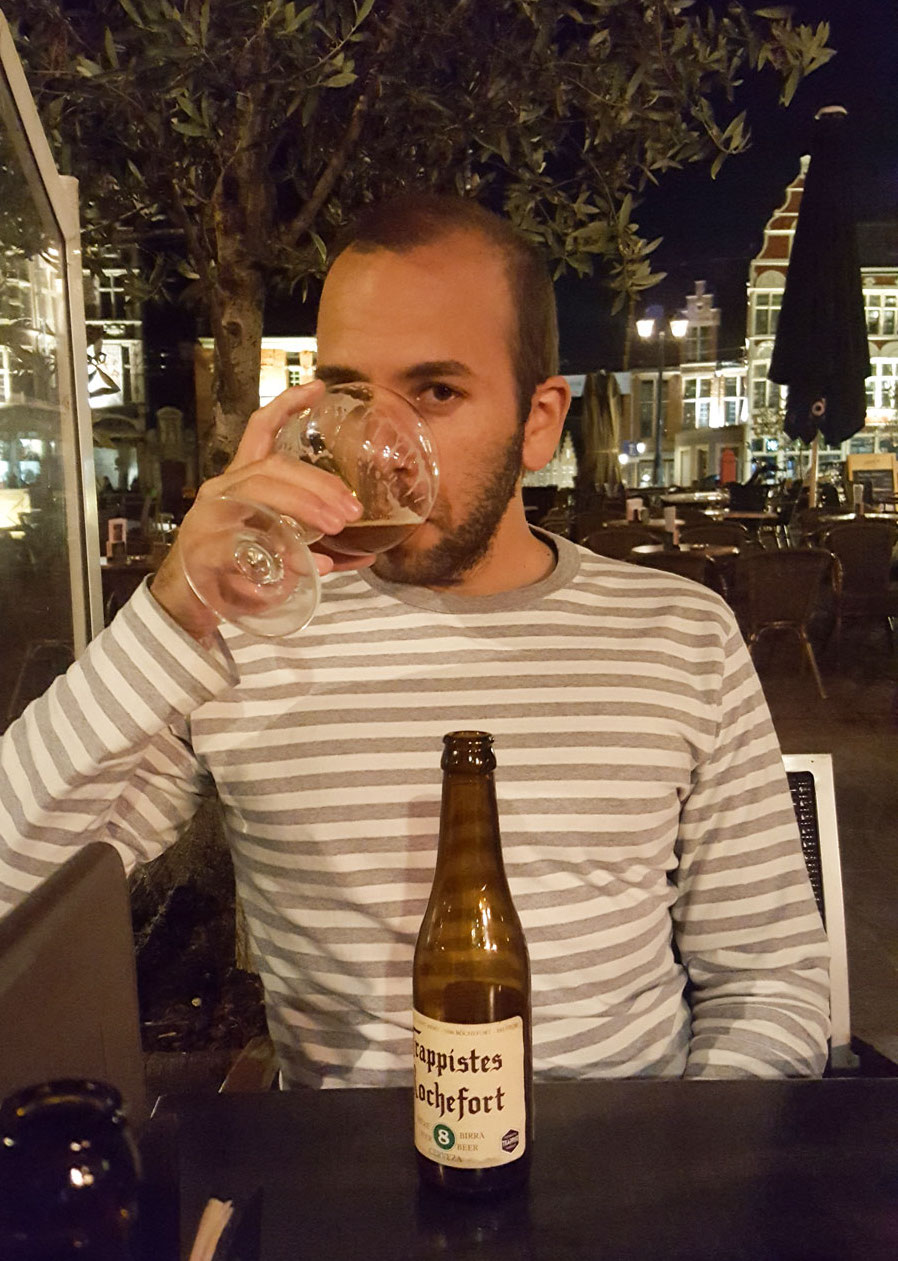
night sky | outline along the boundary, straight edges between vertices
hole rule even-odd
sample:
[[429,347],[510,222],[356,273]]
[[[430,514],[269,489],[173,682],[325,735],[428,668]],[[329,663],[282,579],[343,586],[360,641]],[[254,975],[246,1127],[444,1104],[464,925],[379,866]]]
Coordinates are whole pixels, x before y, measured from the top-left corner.
[[[838,55],[803,82],[787,110],[777,104],[775,78],[765,76],[739,99],[739,108],[746,108],[754,140],[750,152],[727,161],[714,182],[705,168],[670,173],[633,215],[645,236],[665,238],[654,257],[656,270],[667,271],[668,279],[646,295],[645,303],[660,302],[671,311],[679,307],[696,279],[706,279],[723,311],[722,348],[738,349],[744,333],[744,304],[748,262],[761,246],[764,224],[782,200],[784,189],[798,171],[800,155],[808,151],[814,113],[825,104],[843,104],[849,112],[855,162],[856,209],[859,222],[892,219],[898,236],[898,0],[798,0],[792,5],[796,21],[830,21],[830,44]],[[573,372],[619,366],[620,336],[608,323],[597,282],[559,283],[563,370]]]

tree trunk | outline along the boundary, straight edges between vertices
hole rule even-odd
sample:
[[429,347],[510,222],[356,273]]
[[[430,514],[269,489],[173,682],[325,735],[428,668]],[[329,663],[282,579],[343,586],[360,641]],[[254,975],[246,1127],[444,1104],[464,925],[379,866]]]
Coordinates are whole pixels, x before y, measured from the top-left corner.
[[264,151],[257,142],[258,111],[250,100],[241,114],[241,133],[234,139],[235,154],[218,181],[209,207],[211,236],[215,243],[214,294],[210,306],[214,344],[213,410],[210,432],[200,444],[203,476],[219,474],[233,456],[248,418],[259,407],[259,384],[265,291],[259,263],[272,224],[271,182],[264,166]]
[[245,266],[222,269],[221,279],[222,321],[221,333],[215,340],[214,360],[213,409],[210,429],[200,440],[203,478],[219,474],[233,456],[249,416],[258,408],[264,297],[261,279],[254,267]]

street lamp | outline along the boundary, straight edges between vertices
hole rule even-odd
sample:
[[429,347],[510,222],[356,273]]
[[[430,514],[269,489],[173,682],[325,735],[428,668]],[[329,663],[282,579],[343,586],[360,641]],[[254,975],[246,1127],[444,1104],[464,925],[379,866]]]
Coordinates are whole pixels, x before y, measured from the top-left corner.
[[665,362],[665,343],[668,332],[676,339],[682,339],[688,331],[688,320],[684,318],[670,319],[663,316],[657,318],[652,317],[636,320],[637,334],[644,340],[657,339],[659,352],[655,398],[653,471],[652,480],[655,487],[661,487],[663,476],[662,445],[663,441],[662,402],[663,377]]

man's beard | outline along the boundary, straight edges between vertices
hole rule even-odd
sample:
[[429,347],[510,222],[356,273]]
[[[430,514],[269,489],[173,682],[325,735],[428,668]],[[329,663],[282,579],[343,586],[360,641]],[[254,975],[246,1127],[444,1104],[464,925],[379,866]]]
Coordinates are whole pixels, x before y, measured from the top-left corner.
[[401,544],[379,555],[373,571],[384,580],[423,587],[444,588],[458,585],[486,556],[500,522],[515,491],[522,468],[524,429],[520,424],[504,451],[499,465],[495,468],[462,522],[453,528],[449,506],[438,503],[428,519],[444,532],[438,542],[425,551],[416,551]]

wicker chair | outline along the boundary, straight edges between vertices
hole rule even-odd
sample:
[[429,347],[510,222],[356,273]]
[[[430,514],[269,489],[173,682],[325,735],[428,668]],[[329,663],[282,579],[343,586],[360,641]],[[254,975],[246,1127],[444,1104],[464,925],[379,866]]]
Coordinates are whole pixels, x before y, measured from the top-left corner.
[[712,522],[708,524],[683,526],[680,531],[680,541],[684,543],[703,543],[727,546],[743,547],[751,543],[751,537],[746,527],[736,522]]
[[821,508],[804,508],[793,512],[787,528],[787,535],[792,547],[819,546],[821,533],[826,529],[826,522],[822,519],[832,514]]
[[712,587],[720,593],[724,594],[716,568],[706,555],[700,551],[683,551],[671,550],[633,557],[636,562],[642,566],[678,574],[698,583]]
[[749,551],[737,558],[736,578],[741,613],[745,623],[747,645],[752,655],[759,636],[772,629],[788,630],[797,636],[809,661],[820,696],[827,699],[808,633],[809,624],[819,598],[824,579],[830,573],[833,561],[831,554],[824,549],[806,548],[793,550]]
[[605,499],[597,504],[575,514],[572,530],[572,536],[578,543],[586,545],[586,541],[591,534],[609,525],[626,524],[626,518],[623,500]]
[[637,545],[657,543],[658,539],[655,533],[639,525],[623,525],[612,528],[605,527],[592,533],[585,541],[585,546],[597,554],[617,559],[626,560],[635,559],[630,556],[631,549]]
[[898,526],[886,521],[866,521],[860,520],[831,527],[824,535],[823,544],[834,556],[836,562],[834,580],[837,645],[840,641],[843,619],[873,619],[885,621],[890,647],[894,648],[890,618],[898,615],[898,592],[890,588],[890,573],[893,551],[898,540]]

